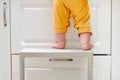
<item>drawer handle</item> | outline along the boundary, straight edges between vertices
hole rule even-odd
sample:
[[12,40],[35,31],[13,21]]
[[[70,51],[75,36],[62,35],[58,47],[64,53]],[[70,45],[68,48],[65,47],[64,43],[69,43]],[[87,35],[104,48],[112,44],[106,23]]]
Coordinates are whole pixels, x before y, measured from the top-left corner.
[[6,28],[7,24],[6,13],[7,3],[5,1],[3,4],[3,17],[4,25]]
[[68,59],[56,58],[52,58],[54,59],[49,59],[49,61],[56,61],[63,62],[67,61],[68,62],[72,62],[74,60],[72,59]]

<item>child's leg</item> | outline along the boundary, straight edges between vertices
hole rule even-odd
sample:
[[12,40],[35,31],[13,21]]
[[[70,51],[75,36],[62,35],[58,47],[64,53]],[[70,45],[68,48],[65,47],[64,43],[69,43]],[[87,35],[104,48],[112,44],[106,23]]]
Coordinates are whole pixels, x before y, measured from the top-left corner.
[[69,14],[69,10],[65,5],[63,0],[54,0],[54,29],[56,40],[55,41],[55,45],[54,43],[53,48],[61,49],[65,48],[65,34],[67,31],[68,26],[70,25],[69,22],[69,18],[70,18]]
[[83,50],[89,50],[93,48],[93,46],[94,45],[90,44],[90,38],[91,34],[86,32],[85,33],[81,33],[80,35],[80,39],[81,47]]
[[88,0],[71,0],[71,5],[70,8],[72,17],[73,16],[75,23],[75,27],[78,31],[78,33],[80,37],[80,41],[82,49],[87,50],[91,49],[93,46],[89,43],[90,41],[90,35],[92,34],[91,30],[90,21],[90,13],[89,9]]
[[71,0],[71,7],[70,5],[71,14],[75,22],[75,27],[78,31],[78,34],[85,32],[90,32],[91,33],[90,19],[90,12],[89,7],[88,0]]

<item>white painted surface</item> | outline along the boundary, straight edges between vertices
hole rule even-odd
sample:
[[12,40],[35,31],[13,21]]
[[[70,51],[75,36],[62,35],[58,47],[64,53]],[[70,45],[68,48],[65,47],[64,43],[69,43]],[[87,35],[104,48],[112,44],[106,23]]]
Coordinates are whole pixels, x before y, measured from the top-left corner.
[[[56,67],[61,67],[65,68],[63,67],[68,67],[68,64],[64,63],[52,63],[52,66],[51,64],[50,66],[51,62],[50,64],[48,60],[50,58],[40,58],[42,59],[38,58],[27,58],[26,61],[26,77],[27,75],[26,80],[39,80],[41,79],[40,75],[41,77],[41,68],[39,67],[43,66],[41,67],[46,66],[47,68],[47,66],[51,67],[49,66],[53,67],[54,64]],[[111,64],[110,60],[111,62],[111,57],[109,56],[101,56],[97,57],[99,56],[94,56],[93,63],[93,80],[110,80],[110,68]],[[12,66],[13,64],[12,71],[13,71],[12,75],[13,79],[11,80],[19,80],[19,55],[13,55],[12,60]],[[73,67],[75,66],[70,64],[74,64],[76,65],[77,63],[77,66],[81,66],[82,69],[80,70],[84,69],[85,63],[85,61],[76,61],[80,58],[74,58],[76,62],[74,63],[69,64],[69,68]],[[73,72],[76,74],[76,73],[74,70]],[[82,65],[82,66],[80,65],[81,63]],[[46,70],[45,73],[47,73]],[[55,73],[54,70],[53,73]],[[46,69],[45,67],[44,69]],[[62,66],[59,66],[60,65]],[[51,75],[52,77],[52,74]]]
[[[10,64],[11,66],[10,62],[11,58],[10,60],[10,31],[9,16],[9,1],[7,0],[0,0],[0,80],[11,80],[11,69]],[[4,23],[4,19],[3,14],[4,16],[3,11],[3,9],[5,9],[7,9],[4,11],[6,11],[5,16],[6,14],[7,25],[5,28]],[[5,1],[7,4],[6,8],[5,8],[5,4],[3,8],[3,6],[3,5]]]
[[112,9],[112,80],[120,80],[120,8],[119,10],[120,6],[120,0],[113,0],[112,3],[113,4]]
[[[52,44],[54,41],[54,37],[52,27],[53,29],[52,13],[53,15],[52,10],[53,0],[11,0],[11,29],[12,35],[11,33],[12,45],[12,53],[19,53],[20,50],[24,48],[43,48],[50,48]],[[93,50],[95,54],[110,54],[110,41],[111,34],[110,36],[111,26],[111,0],[89,0],[91,9],[91,22],[93,33],[93,35],[91,41],[95,46]],[[71,19],[71,26],[67,34],[67,48],[80,48],[80,45],[79,40],[77,34],[77,30],[76,32],[73,28],[73,22]]]

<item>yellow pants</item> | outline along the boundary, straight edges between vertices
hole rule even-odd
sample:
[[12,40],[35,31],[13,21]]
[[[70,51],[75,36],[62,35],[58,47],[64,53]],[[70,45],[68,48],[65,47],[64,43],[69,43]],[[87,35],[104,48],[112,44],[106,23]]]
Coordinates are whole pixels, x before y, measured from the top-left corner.
[[54,32],[57,33],[63,33],[67,32],[67,28],[68,28],[70,24],[69,20],[71,16],[73,17],[75,25],[74,24],[74,28],[78,30],[78,34],[85,32],[90,32],[91,34],[90,19],[90,14],[88,0],[54,0]]

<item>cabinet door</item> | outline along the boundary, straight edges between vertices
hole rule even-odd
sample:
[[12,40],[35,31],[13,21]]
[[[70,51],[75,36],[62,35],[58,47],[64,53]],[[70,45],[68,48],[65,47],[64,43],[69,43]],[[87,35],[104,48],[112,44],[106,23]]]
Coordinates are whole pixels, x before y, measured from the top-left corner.
[[9,12],[8,14],[9,10],[9,2],[6,0],[0,0],[0,80],[11,80],[11,76],[10,72],[11,74],[10,69],[11,69],[10,66],[10,32],[9,17]]
[[[26,48],[32,47],[33,48],[42,48],[51,47],[51,46],[54,41],[54,37],[52,27],[53,29],[53,18],[52,14],[53,8],[52,9],[53,1],[54,0],[11,0],[11,23],[12,39],[12,53],[18,53],[21,49]],[[93,37],[92,35],[91,41],[95,46],[93,50],[96,54],[110,54],[110,44],[111,18],[111,0],[89,0],[91,12],[91,24],[93,32]],[[71,18],[71,26],[68,30],[67,37],[67,48],[80,48],[79,37],[78,39],[77,33],[78,32],[73,29],[73,21]]]
[[[26,75],[26,80],[41,80],[41,78],[40,76],[44,76],[42,78],[44,78],[44,80],[47,78],[45,76],[47,75],[50,79],[54,77],[49,77],[54,75],[51,74],[49,75],[45,73],[52,73],[50,69],[50,67],[62,67],[64,67],[60,69],[63,69],[68,68],[68,69],[68,70],[64,70],[64,71],[62,70],[58,71],[60,72],[59,74],[64,72],[65,71],[65,73],[71,72],[72,72],[72,68],[74,67],[75,69],[75,67],[78,68],[78,66],[81,66],[80,69],[81,67],[81,71],[85,68],[87,67],[84,66],[85,62],[79,61],[78,58],[74,60],[78,61],[70,64],[68,62],[68,64],[59,62],[59,64],[57,64],[53,62],[51,66],[51,64],[48,60],[49,58],[30,58],[26,59],[26,64],[25,62],[26,66],[25,70],[26,72],[25,71]],[[110,80],[110,72],[111,66],[110,68],[111,62],[110,64],[111,58],[110,56],[94,56],[93,61],[93,80]],[[20,79],[19,74],[19,55],[13,55],[12,62],[12,72],[13,72],[12,74],[13,80],[18,80]],[[85,78],[81,80],[86,80],[86,79],[82,73],[80,76],[76,75],[74,75],[74,77],[75,79],[76,77],[76,80],[81,76],[82,74],[82,78]],[[75,74],[78,73],[76,74],[80,74],[80,73],[74,70],[73,69],[73,73]],[[54,73],[52,74],[54,74],[59,77],[58,75],[56,75],[57,70],[52,72]],[[41,68],[39,67],[44,67],[45,65],[46,67],[46,68]],[[63,76],[62,73],[60,76]],[[42,65],[40,64],[42,61]],[[47,68],[47,66],[49,66],[49,68]],[[69,68],[71,68],[71,69],[70,71]],[[65,74],[65,75],[69,75],[67,74]],[[68,78],[68,77],[66,78],[67,80]],[[73,80],[73,77],[72,77],[71,80],[72,78]],[[75,65],[73,65],[74,63]],[[75,66],[76,64],[77,66]],[[73,75],[72,73],[72,76],[73,76]],[[68,76],[70,77],[71,77],[71,76]],[[56,66],[53,66],[54,65]],[[69,74],[70,75],[70,73]]]
[[91,42],[95,45],[94,50],[95,53],[96,51],[99,55],[101,53],[104,54],[110,54],[111,42],[110,44],[111,40],[111,0],[89,0],[91,11],[91,24],[93,32],[92,40]]

